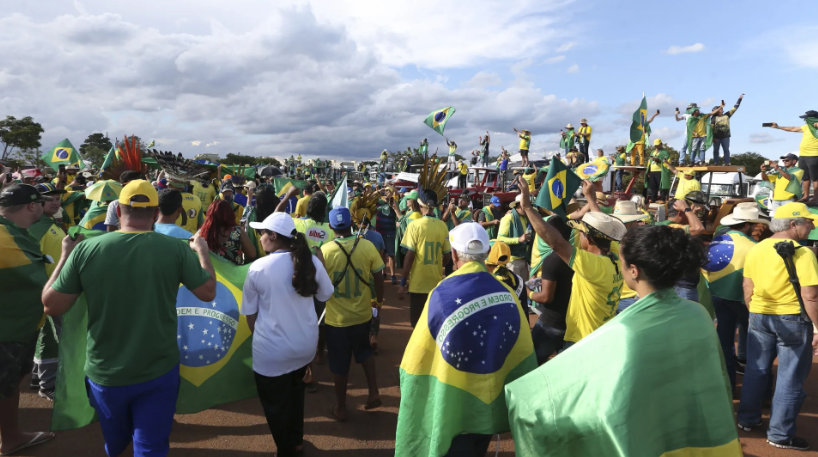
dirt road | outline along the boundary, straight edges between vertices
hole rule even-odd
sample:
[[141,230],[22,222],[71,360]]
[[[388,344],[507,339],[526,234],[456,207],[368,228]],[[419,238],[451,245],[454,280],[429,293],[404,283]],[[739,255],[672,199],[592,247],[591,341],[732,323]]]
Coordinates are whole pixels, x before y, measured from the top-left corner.
[[[396,286],[386,285],[386,304],[383,310],[377,370],[378,381],[384,406],[377,410],[369,412],[363,410],[367,391],[362,369],[354,364],[351,370],[348,406],[350,410],[349,422],[339,423],[330,418],[329,411],[334,402],[332,378],[327,365],[315,366],[315,376],[320,385],[318,393],[307,394],[305,417],[305,456],[355,457],[384,457],[394,455],[394,444],[400,393],[398,369],[403,352],[410,335],[408,301],[396,301]],[[198,457],[258,457],[271,455],[275,447],[257,399],[248,399],[190,415],[177,415],[171,436],[171,456]],[[82,429],[58,433],[55,440],[19,455],[36,457],[105,457],[101,432],[97,423]],[[25,430],[46,430],[50,425],[51,403],[38,397],[35,391],[29,390],[27,377],[22,383],[21,422]],[[818,367],[814,366],[807,385],[807,398],[798,421],[799,434],[811,442],[814,449],[818,448]],[[804,453],[778,450],[765,443],[765,429],[749,433],[739,432],[746,456],[767,456],[818,455],[816,449]],[[500,443],[500,456],[512,457],[514,448],[510,434],[504,434]],[[492,443],[489,455],[494,455],[496,443]],[[768,408],[763,421],[768,424]],[[129,449],[124,455],[133,455]]]

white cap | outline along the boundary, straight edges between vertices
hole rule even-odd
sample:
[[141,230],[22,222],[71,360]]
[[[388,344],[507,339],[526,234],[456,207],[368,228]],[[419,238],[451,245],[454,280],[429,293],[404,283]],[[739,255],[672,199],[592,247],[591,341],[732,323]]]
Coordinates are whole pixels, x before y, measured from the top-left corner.
[[294,222],[291,216],[283,212],[276,212],[268,216],[263,222],[250,222],[249,224],[251,228],[259,230],[268,230],[290,238],[294,237],[297,233]]
[[[450,231],[450,239],[451,247],[459,253],[474,255],[477,254],[483,254],[489,251],[490,247],[490,242],[489,237],[485,229],[479,223],[462,223]],[[479,241],[482,247],[479,249],[469,249],[468,246],[471,241]]]
[[255,189],[257,186],[255,182],[256,181],[250,180],[243,186],[246,188]]

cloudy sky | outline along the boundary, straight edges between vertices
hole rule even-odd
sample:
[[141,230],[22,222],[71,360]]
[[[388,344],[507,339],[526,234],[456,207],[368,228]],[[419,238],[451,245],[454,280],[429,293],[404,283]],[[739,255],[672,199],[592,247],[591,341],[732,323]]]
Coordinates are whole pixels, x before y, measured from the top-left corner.
[[490,130],[493,148],[517,149],[512,127],[533,131],[532,152],[554,152],[560,127],[586,117],[595,131],[591,145],[609,150],[627,141],[630,118],[644,91],[651,111],[662,110],[653,127],[654,135],[680,149],[685,126],[673,119],[673,109],[694,102],[709,108],[723,99],[731,106],[742,92],[747,96],[732,122],[732,153],[755,151],[770,157],[797,150],[801,135],[761,128],[762,121],[800,126],[799,114],[818,107],[815,84],[818,73],[818,28],[802,2],[710,2],[691,9],[689,2],[530,0],[511,1],[449,0],[375,1],[353,0],[193,0],[114,2],[107,0],[0,0],[0,115],[31,116],[44,126],[44,150],[67,136],[77,147],[90,132],[107,132],[112,138],[134,133],[164,149],[185,154],[240,152],[244,154],[358,159],[375,157],[383,149],[406,149],[428,136],[432,150],[445,148],[444,139],[421,122],[430,111],[450,105],[457,109],[445,132],[466,152],[477,146],[478,136]]

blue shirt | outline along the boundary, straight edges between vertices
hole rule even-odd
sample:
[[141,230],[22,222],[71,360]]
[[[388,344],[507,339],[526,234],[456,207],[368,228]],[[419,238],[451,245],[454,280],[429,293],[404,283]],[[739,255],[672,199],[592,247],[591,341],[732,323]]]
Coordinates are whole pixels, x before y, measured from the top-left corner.
[[503,171],[507,170],[508,162],[507,158],[506,160],[505,158],[503,161],[502,159],[500,166],[500,170]]
[[365,232],[363,238],[371,242],[375,247],[378,251],[383,252],[386,248],[385,244],[382,237],[379,233],[374,230],[370,228],[370,229]]
[[161,234],[176,238],[183,239],[187,240],[193,236],[193,234],[186,230],[180,227],[175,224],[164,224],[156,223],[154,226],[154,231]]

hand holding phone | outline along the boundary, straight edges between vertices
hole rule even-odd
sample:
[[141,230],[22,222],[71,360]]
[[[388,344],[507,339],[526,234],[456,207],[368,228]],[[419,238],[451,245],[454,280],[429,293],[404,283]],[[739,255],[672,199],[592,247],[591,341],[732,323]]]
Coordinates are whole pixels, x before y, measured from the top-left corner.
[[771,123],[762,123],[762,127],[773,127],[773,123],[769,122]]
[[660,110],[657,109],[656,112],[657,115],[660,114]]

